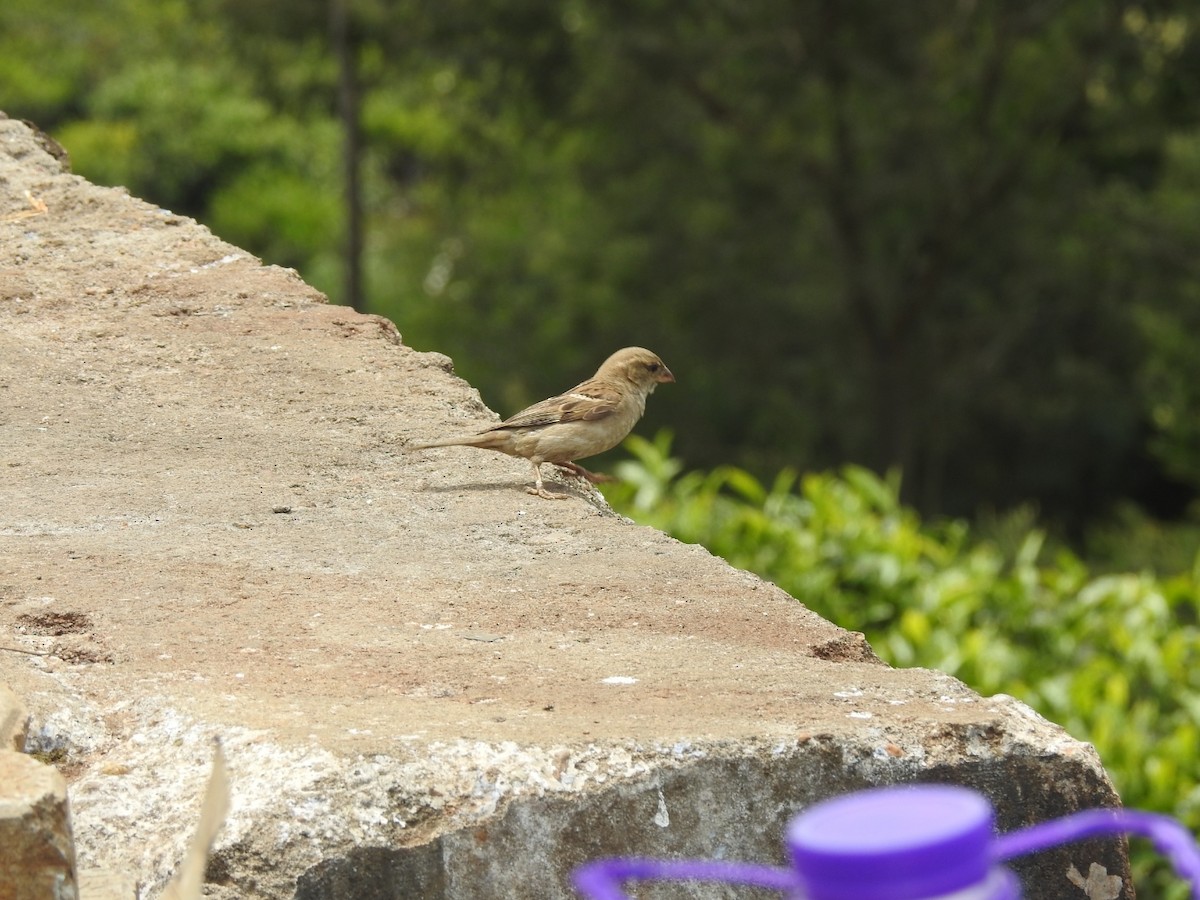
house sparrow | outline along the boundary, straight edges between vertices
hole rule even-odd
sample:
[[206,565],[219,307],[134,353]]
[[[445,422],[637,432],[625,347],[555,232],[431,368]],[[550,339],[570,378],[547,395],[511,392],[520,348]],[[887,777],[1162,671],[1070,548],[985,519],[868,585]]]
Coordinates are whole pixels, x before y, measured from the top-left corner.
[[529,460],[534,470],[536,486],[527,489],[529,493],[548,499],[565,499],[567,495],[550,492],[543,487],[541,469],[542,463],[552,463],[594,482],[606,479],[579,466],[574,460],[601,453],[614,447],[624,439],[644,413],[646,400],[659,383],[672,383],[676,378],[656,354],[640,347],[629,347],[616,352],[603,363],[593,377],[562,394],[542,401],[477,434],[411,445],[414,450],[451,446],[466,446],[492,450]]

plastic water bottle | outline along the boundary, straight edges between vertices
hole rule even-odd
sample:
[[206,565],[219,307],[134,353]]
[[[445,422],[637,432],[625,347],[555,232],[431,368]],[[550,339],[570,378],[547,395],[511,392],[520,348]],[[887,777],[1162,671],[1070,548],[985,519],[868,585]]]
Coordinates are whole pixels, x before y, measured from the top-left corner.
[[1009,859],[1085,838],[1131,834],[1149,838],[1158,851],[1167,856],[1180,876],[1191,881],[1193,900],[1200,900],[1200,848],[1178,822],[1166,816],[1127,810],[1100,809],[1086,811],[997,837],[994,832],[994,811],[984,796],[965,788],[941,785],[922,785],[869,790],[820,803],[794,818],[787,828],[786,839],[791,868],[700,860],[673,861],[630,858],[605,859],[582,866],[574,872],[574,884],[590,900],[629,900],[620,885],[629,880],[715,881],[772,888],[793,900],[1020,900],[1021,892],[1016,876],[1002,864]]

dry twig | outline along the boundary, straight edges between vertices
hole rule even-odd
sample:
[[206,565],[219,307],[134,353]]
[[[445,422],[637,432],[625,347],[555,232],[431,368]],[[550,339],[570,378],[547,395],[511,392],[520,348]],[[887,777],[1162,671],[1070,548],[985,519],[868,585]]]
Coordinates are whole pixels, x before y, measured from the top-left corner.
[[42,215],[48,214],[48,206],[41,198],[34,196],[31,191],[27,190],[24,193],[26,198],[29,203],[30,208],[7,214],[0,218],[0,222],[5,223],[14,222]]

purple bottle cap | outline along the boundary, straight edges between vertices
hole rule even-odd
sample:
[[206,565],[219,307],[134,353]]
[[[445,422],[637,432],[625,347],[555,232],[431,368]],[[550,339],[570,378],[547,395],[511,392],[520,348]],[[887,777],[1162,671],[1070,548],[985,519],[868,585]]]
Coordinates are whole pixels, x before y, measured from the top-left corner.
[[822,802],[794,818],[787,831],[787,842],[806,897],[812,900],[919,900],[987,884],[990,874],[994,813],[986,798],[968,789],[944,785],[922,785],[869,790]]

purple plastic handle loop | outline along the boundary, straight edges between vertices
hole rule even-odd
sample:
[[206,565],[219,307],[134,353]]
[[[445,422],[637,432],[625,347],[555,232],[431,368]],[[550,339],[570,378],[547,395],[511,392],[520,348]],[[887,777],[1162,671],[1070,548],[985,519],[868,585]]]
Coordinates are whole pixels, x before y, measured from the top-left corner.
[[593,900],[630,900],[620,887],[624,881],[650,879],[712,881],[763,887],[780,891],[799,891],[796,874],[792,869],[743,863],[727,863],[708,860],[681,860],[673,861],[639,858],[612,858],[591,862],[576,869],[572,877],[575,888]]
[[1094,837],[1124,835],[1132,835],[1148,839],[1156,850],[1170,861],[1177,875],[1191,883],[1191,894],[1194,900],[1200,900],[1200,851],[1192,835],[1176,820],[1167,816],[1134,810],[1116,809],[1099,809],[1085,811],[999,836],[993,844],[992,855],[995,862],[1002,862],[1050,847]]
[[[1190,882],[1193,900],[1200,900],[1200,851],[1192,835],[1177,821],[1164,815],[1121,809],[1102,809],[1084,811],[1056,820],[1027,827],[995,838],[991,854],[996,864],[1063,844],[1095,837],[1131,835],[1148,839],[1156,850],[1168,859],[1179,876]],[[572,874],[575,887],[592,900],[630,900],[620,887],[625,881],[655,879],[713,881],[758,886],[799,895],[800,887],[796,874],[792,869],[743,863],[727,863],[708,860],[686,860],[672,861],[638,858],[612,858],[595,861],[580,867]]]

